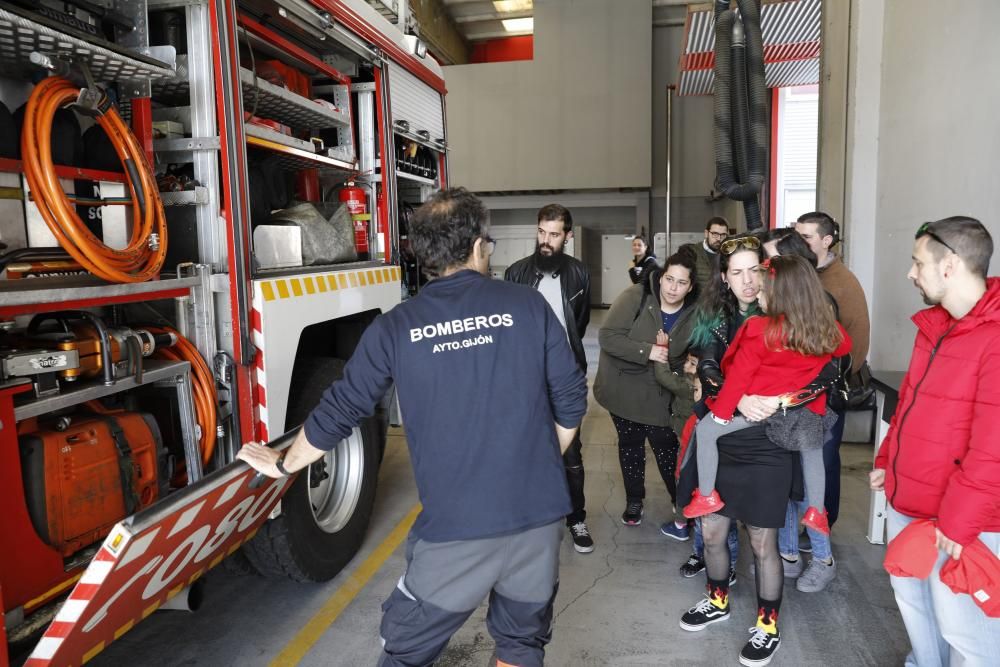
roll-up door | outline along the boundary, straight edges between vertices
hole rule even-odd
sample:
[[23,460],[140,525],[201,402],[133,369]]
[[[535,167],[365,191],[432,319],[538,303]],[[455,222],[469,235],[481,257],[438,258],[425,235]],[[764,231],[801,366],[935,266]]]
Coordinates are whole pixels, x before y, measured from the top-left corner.
[[430,142],[437,142],[445,138],[442,97],[439,93],[398,64],[390,62],[388,66],[389,94],[391,114],[394,125],[401,121],[408,123],[410,133],[416,134],[426,131]]

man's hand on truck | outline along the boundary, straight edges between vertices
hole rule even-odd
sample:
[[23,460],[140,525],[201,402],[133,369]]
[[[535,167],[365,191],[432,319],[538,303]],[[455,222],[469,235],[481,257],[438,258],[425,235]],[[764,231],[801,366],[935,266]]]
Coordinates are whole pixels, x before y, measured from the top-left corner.
[[276,463],[281,455],[281,452],[271,449],[260,443],[256,442],[250,442],[245,444],[237,454],[237,458],[245,462],[260,473],[268,477],[275,478],[280,478],[285,476],[277,467]]
[[323,456],[326,452],[311,445],[307,439],[302,428],[289,447],[281,451],[270,448],[258,442],[250,442],[245,444],[237,454],[237,458],[245,462],[264,476],[278,478],[291,475],[311,464]]

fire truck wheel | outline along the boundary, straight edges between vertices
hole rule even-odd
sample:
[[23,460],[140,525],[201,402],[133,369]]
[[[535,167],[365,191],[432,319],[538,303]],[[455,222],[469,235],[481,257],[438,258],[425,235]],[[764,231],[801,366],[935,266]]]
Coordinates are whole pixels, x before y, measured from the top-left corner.
[[[379,459],[380,422],[374,417],[363,420],[344,441],[299,475],[283,498],[281,516],[267,522],[243,549],[253,566],[264,576],[283,576],[298,581],[326,581],[335,576],[357,552],[368,526],[375,497]],[[303,372],[295,374],[290,405],[289,424],[300,424],[332,381],[342,375],[344,362],[338,359],[318,358],[297,366]]]

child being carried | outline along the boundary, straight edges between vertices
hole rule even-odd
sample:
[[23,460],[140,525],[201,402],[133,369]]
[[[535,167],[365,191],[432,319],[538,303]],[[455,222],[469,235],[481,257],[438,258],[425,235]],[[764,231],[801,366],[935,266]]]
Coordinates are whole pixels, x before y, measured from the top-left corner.
[[[851,339],[836,320],[833,309],[814,269],[802,258],[795,256],[775,256],[766,263],[767,272],[758,303],[766,315],[750,317],[738,331],[721,362],[725,380],[717,396],[706,401],[711,412],[697,424],[696,433],[699,487],[692,495],[692,501],[684,509],[684,517],[693,518],[717,511],[726,505],[714,488],[718,464],[717,438],[755,425],[736,413],[736,405],[744,395],[786,396],[810,382],[831,359],[849,354]],[[837,416],[826,411],[826,401],[816,399],[800,409],[785,411],[786,401],[781,411],[764,421],[769,439],[782,448],[800,451],[809,505],[802,520],[803,524],[828,534],[829,527],[824,506],[825,476],[822,449],[826,429]]]

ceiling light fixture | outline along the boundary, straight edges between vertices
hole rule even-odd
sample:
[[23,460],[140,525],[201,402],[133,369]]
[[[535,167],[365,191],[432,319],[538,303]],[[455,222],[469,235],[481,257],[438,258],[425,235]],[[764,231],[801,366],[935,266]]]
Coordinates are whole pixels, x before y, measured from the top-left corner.
[[508,32],[529,32],[533,31],[533,17],[526,17],[528,18],[508,19],[502,20],[503,27]]
[[525,11],[531,10],[533,7],[533,0],[493,0],[493,4],[496,11],[500,13],[505,13]]

